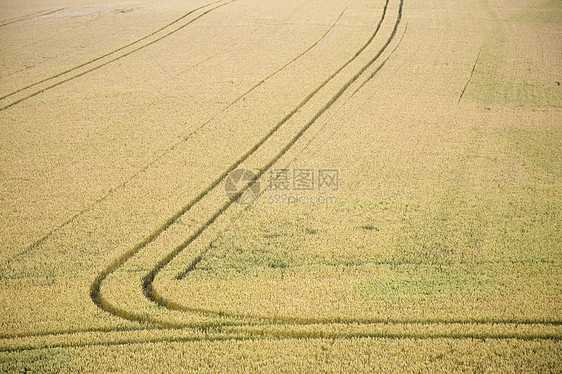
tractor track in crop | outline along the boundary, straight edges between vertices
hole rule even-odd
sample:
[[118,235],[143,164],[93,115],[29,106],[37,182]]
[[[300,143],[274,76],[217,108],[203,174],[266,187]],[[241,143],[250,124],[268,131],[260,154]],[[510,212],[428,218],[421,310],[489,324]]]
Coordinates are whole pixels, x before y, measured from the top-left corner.
[[457,104],[460,104],[461,100],[463,99],[464,95],[474,76],[475,71],[478,64],[479,63],[482,51],[481,47],[473,64],[469,77],[462,90],[458,99]]
[[[375,63],[386,49],[395,36],[402,17],[403,0],[400,0],[399,8],[392,32],[383,45],[378,51],[352,78],[348,80],[330,100],[313,116],[265,166],[261,167],[257,175],[257,179],[264,175],[302,136],[348,89],[363,73]],[[149,300],[161,306],[180,311],[192,312],[192,310],[186,310],[179,305],[170,303],[154,291],[152,284],[157,274],[191,243],[225,211],[234,203],[233,199],[228,201],[218,210],[194,233],[183,243],[157,264],[145,278],[143,284],[143,291]],[[181,279],[196,268],[197,264],[201,261],[206,252],[198,255],[194,261],[189,265],[185,271],[178,275],[177,279]],[[319,323],[323,324],[332,322],[325,320],[305,320],[295,319],[293,320],[282,320],[278,322],[296,323],[303,322],[307,324]],[[368,44],[370,44],[374,37],[378,32],[387,12],[388,2],[386,2],[382,18],[380,22]],[[247,320],[248,316],[242,316],[230,315],[227,313],[221,313],[221,316]],[[337,74],[357,57],[360,54],[356,54],[356,56],[335,73]],[[375,75],[380,69],[380,67],[360,86],[361,87]],[[249,185],[239,191],[240,196],[251,186]],[[262,142],[253,147],[257,149],[264,142]],[[172,304],[176,308],[170,308]],[[259,317],[257,318],[263,321],[263,318]],[[361,48],[360,53],[365,50]],[[333,79],[334,75],[328,79]]]
[[[80,328],[55,330],[31,333],[24,333],[4,334],[0,335],[0,341],[47,337],[67,336],[81,335],[91,333],[101,333],[157,331],[167,330],[172,331],[189,328],[200,331],[212,331],[223,327],[242,326],[269,327],[287,324],[289,322],[281,320],[274,321],[265,319],[265,321],[252,324],[233,324],[225,323],[221,324],[213,323],[202,323],[189,325],[162,327],[162,326],[146,324],[139,326],[105,327]],[[370,320],[365,319],[362,323],[359,323],[342,319],[334,319],[326,320],[325,324],[349,324],[362,325],[384,324],[389,326],[396,325],[457,325],[522,326],[562,326],[562,321],[548,320],[543,321],[532,319],[480,319],[476,318],[460,319],[441,319],[437,318],[429,319],[398,319],[374,318]],[[303,326],[312,324],[317,325],[320,323],[294,320],[290,320],[291,324]],[[220,313],[213,311],[208,311],[208,315],[218,316]],[[193,310],[195,312],[204,314],[205,310]],[[556,339],[561,340],[562,336],[556,335]]]
[[[131,258],[152,242],[213,190],[224,181],[227,176],[253,154],[324,87],[359,56],[374,40],[386,16],[390,0],[386,0],[381,18],[376,28],[367,41],[358,49],[354,55],[308,95],[302,101],[251,148],[247,151],[222,173],[206,188],[154,231],[134,247],[117,258],[106,268],[100,273],[91,286],[90,297],[96,305],[107,312],[123,318],[138,322],[146,322],[146,316],[139,314],[132,314],[103,300],[101,293],[102,284],[106,278],[117,270]],[[143,286],[144,293],[149,299],[153,298],[151,284],[156,274],[202,233],[232,204],[231,200],[220,207],[200,228],[178,247],[161,260],[144,279]],[[316,120],[323,113],[333,104],[363,71],[373,62],[367,65],[332,98],[293,138],[284,148],[278,157],[285,153]],[[400,0],[398,23],[401,15],[403,0]],[[271,167],[276,160],[272,160],[267,168]],[[160,325],[162,321],[152,321]]]
[[[400,45],[406,34],[408,26],[406,22],[404,30],[399,40],[396,45],[390,53],[377,67],[371,75],[368,80],[364,81],[359,88],[355,89],[352,95],[345,100],[339,107],[334,115],[327,120],[324,123],[315,135],[314,135],[307,141],[302,150],[291,162],[292,163],[298,159],[305,151],[309,149],[313,142],[322,134],[341,108],[343,108],[355,95],[363,87],[382,69],[394,54]],[[362,102],[359,106],[347,119],[337,126],[335,131],[322,143],[325,144],[337,133],[339,129],[350,121],[352,117],[362,109],[368,101],[372,99],[376,93],[372,93],[369,97]],[[393,73],[387,81],[393,77],[402,67],[400,67],[397,71]],[[316,154],[323,146],[318,147],[312,155]],[[405,61],[402,66],[406,63]]]
[[230,334],[213,333],[203,336],[184,336],[148,337],[134,340],[127,338],[75,343],[63,341],[39,346],[35,345],[25,345],[9,347],[0,347],[0,353],[13,353],[40,350],[46,350],[62,348],[76,348],[123,346],[164,343],[214,342],[229,341],[246,341],[291,340],[322,340],[327,339],[331,340],[378,339],[396,339],[401,340],[405,339],[426,340],[442,339],[465,340],[502,340],[541,341],[548,340],[558,342],[562,341],[562,337],[553,334],[549,335],[540,334],[521,336],[510,333],[478,334],[480,333],[433,333],[429,334],[421,333],[381,333],[377,332],[367,333],[355,333],[339,334],[319,332],[315,333],[308,333],[302,336],[286,335],[271,335],[255,331],[250,334]]
[[0,23],[0,28],[9,25],[16,23],[33,19],[44,16],[53,14],[61,11],[67,8],[58,8],[60,9],[50,10],[45,10],[32,13],[19,17],[17,17],[12,19],[1,21],[4,23]]

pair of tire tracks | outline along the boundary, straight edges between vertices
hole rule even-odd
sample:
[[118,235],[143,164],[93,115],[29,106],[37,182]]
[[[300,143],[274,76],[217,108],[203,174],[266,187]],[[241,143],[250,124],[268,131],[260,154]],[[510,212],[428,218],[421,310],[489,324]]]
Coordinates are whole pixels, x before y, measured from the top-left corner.
[[[228,174],[237,168],[252,155],[323,88],[348,66],[360,56],[376,37],[386,17],[390,0],[386,0],[381,18],[374,32],[362,47],[346,62],[316,88],[300,103],[251,148],[238,159],[207,187],[175,214],[134,247],[116,259],[96,277],[90,289],[90,296],[93,302],[101,309],[122,318],[137,322],[149,322],[170,327],[166,324],[142,314],[131,313],[105,301],[101,295],[101,288],[104,281],[130,259],[155,240],[186,213],[225,180]],[[290,140],[258,173],[257,178],[261,176],[291,148],[316,120],[331,107],[364,72],[375,63],[394,37],[401,20],[404,0],[400,0],[397,17],[394,26],[393,31],[387,41],[374,57],[347,81],[337,92]],[[148,300],[166,308],[166,302],[162,298],[155,294],[152,285],[157,274],[198,237],[212,224],[234,203],[232,199],[225,203],[191,235],[186,240],[158,262],[144,278],[142,286],[144,294]],[[192,269],[201,260],[205,253],[201,253],[187,269]],[[239,192],[240,196],[251,186],[248,185]]]
[[[311,137],[302,149],[300,153],[293,158],[289,164],[291,164],[297,160],[305,151],[309,150],[314,141],[316,141],[322,133],[328,126],[335,117],[338,112],[342,108],[355,96],[357,92],[373,79],[378,72],[383,68],[390,59],[401,44],[407,32],[408,24],[406,23],[403,33],[396,45],[386,58],[380,63],[368,79],[363,82],[359,88],[355,89],[351,96],[345,100],[336,111],[336,113],[325,122],[315,135]],[[323,142],[314,152],[309,154],[313,156],[338,132],[340,128],[347,124],[363,107],[367,102],[373,98],[376,93],[373,93],[359,105],[359,106],[346,120],[339,124],[336,128]],[[405,61],[400,68],[392,74],[395,74],[405,65]],[[387,79],[386,82],[394,76],[393,75]]]
[[[0,107],[0,112],[12,107],[29,99],[68,82],[97,70],[105,66],[137,52],[162,40],[180,31],[200,18],[217,9],[234,2],[238,0],[232,0],[225,2],[218,0],[201,6],[192,10],[175,20],[143,37],[125,45],[105,54],[56,74],[11,92],[0,97],[1,102],[23,92],[28,91],[45,83],[47,86],[36,90],[22,97]],[[178,26],[179,23],[198,11],[216,4],[219,4]],[[124,51],[130,47],[134,47],[131,51]],[[109,61],[100,61],[109,57]],[[62,80],[51,83],[59,78]],[[87,69],[84,71],[78,71],[83,68]],[[157,37],[152,40],[148,40],[155,36]],[[165,32],[159,36],[156,35]]]
[[[389,45],[395,36],[402,17],[403,0],[400,0],[398,14],[391,34],[376,54],[350,79],[340,88],[337,92],[285,145],[256,175],[256,179],[260,179],[278,160],[286,154],[289,150],[316,121],[337,101],[360,76],[376,62]],[[143,292],[149,301],[153,302],[162,307],[178,311],[194,312],[193,308],[185,308],[180,305],[167,302],[162,296],[154,292],[153,283],[157,274],[194,241],[232,205],[235,199],[231,199],[225,203],[196,231],[184,242],[170,253],[156,265],[144,279],[143,284]],[[315,95],[337,75],[357,58],[373,41],[386,17],[389,1],[386,1],[382,17],[373,34],[366,44],[349,60],[307,97],[307,101]],[[234,170],[269,139],[278,128],[276,125],[273,132],[269,133],[252,148],[249,154],[245,155],[229,168],[227,174]],[[200,253],[184,272],[178,274],[177,279],[181,279],[196,268],[197,264],[201,261],[210,248]],[[220,315],[227,318],[244,319],[249,317],[240,315],[230,315],[221,311]],[[310,319],[302,322],[306,324],[319,323],[324,325],[328,321]],[[380,69],[379,67],[360,85],[358,89],[373,78]],[[279,124],[282,125],[305,104],[293,111]],[[261,317],[258,319],[274,322],[298,322],[298,320],[290,321],[271,320]],[[251,186],[251,182],[238,192],[239,197]]]
[[65,9],[67,8],[58,8],[60,9],[50,10],[43,10],[19,17],[14,18],[10,20],[6,20],[1,23],[0,26],[1,27],[29,20],[56,13]]
[[[131,180],[139,176],[163,157],[171,152],[212,121],[219,115],[223,113],[250,93],[302,57],[315,47],[330,33],[340,20],[347,9],[346,6],[326,31],[313,43],[305,50],[266,77],[262,79],[228,105],[212,118],[206,121],[197,128],[144,167],[122,184],[112,189],[105,195],[83,210],[73,216],[62,224],[56,227],[22,252],[5,262],[4,265],[8,264],[14,260],[28,254],[59,230],[75,221],[79,217],[89,211],[96,205],[106,199],[117,190],[125,186]],[[45,333],[37,334],[37,336],[42,336],[85,333],[94,331],[97,332],[105,332],[105,329],[74,329],[74,330],[50,333]],[[149,35],[152,35],[187,16],[200,8],[198,8],[185,15],[181,18],[165,26]],[[173,217],[178,219],[181,214]],[[11,337],[7,336],[1,339],[7,339]],[[149,36],[139,39],[140,40],[146,39]],[[126,48],[126,45],[118,50]],[[122,331],[130,331],[128,328]],[[161,327],[156,327],[156,329],[161,329]],[[103,58],[102,56],[96,60]],[[141,330],[147,329],[143,327]]]
[[[332,319],[274,318],[263,316],[256,316],[240,315],[200,309],[196,310],[166,301],[163,297],[155,292],[153,285],[156,275],[194,241],[211,225],[234,203],[232,199],[223,204],[208,220],[185,241],[157,263],[149,273],[143,278],[143,293],[147,299],[161,307],[181,312],[191,312],[223,318],[230,318],[249,322],[257,320],[260,325],[269,323],[273,324],[324,325],[339,323],[368,324],[386,322],[379,319],[351,320],[347,319],[337,320]],[[301,129],[282,149],[279,153],[268,162],[257,174],[256,179],[264,175],[301,137],[348,89],[361,75],[377,61],[395,37],[402,18],[403,0],[400,0],[398,15],[391,34],[375,56],[350,79],[340,89]],[[503,324],[544,325],[561,326],[561,321],[547,321],[539,322],[532,320],[483,320],[477,321],[460,319],[460,323],[475,324]],[[366,45],[349,61],[345,64],[322,85],[311,94],[308,98],[313,96],[350,63],[370,44],[378,32],[385,17],[388,5],[387,1],[380,21],[373,36]],[[222,181],[230,171],[234,170],[261,146],[276,130],[269,134],[250,150],[249,154],[245,155],[229,168],[223,175]],[[196,268],[197,265],[211,248],[207,249],[197,255],[184,272],[178,274],[177,279],[181,279]],[[387,57],[359,86],[351,95],[354,95],[377,74],[388,60]],[[430,324],[440,323],[451,324],[459,321],[449,321],[438,320],[434,321],[417,321]],[[238,196],[242,196],[246,190],[250,188],[252,184],[251,182],[238,192]],[[193,206],[215,187],[215,182],[212,187],[197,201],[189,205]],[[548,338],[560,339],[555,333]],[[287,118],[282,123],[287,122]],[[406,323],[416,323],[410,321]]]
[[99,341],[88,341],[77,343],[64,340],[54,343],[48,343],[40,346],[34,345],[24,345],[16,347],[0,347],[0,353],[22,353],[31,351],[69,348],[76,349],[94,347],[106,348],[112,346],[125,346],[166,343],[184,343],[236,341],[243,342],[290,340],[345,340],[368,339],[402,340],[406,339],[421,340],[447,339],[460,340],[478,340],[485,341],[489,339],[495,340],[542,341],[548,340],[560,343],[562,339],[556,335],[546,336],[542,334],[529,334],[522,336],[515,333],[500,333],[496,332],[490,333],[468,332],[435,332],[430,334],[413,332],[356,332],[344,333],[319,331],[302,336],[275,335],[265,333],[261,331],[231,333],[211,332],[203,336],[177,335],[145,337],[133,340],[128,337]]
[[[95,63],[103,59],[117,54],[128,48],[136,45],[177,24],[194,13],[207,7],[225,1],[219,0],[201,6],[191,10],[180,17],[174,20],[145,36],[112,51],[88,61],[36,82],[0,97],[0,102],[19,93],[36,87],[44,83],[48,83],[66,75],[77,71],[82,68]],[[21,252],[10,258],[3,263],[3,266],[9,265],[14,261],[28,254],[36,249],[56,232],[67,226],[105,200],[116,191],[122,188],[132,180],[144,172],[165,155],[169,153],[173,149],[169,149],[134,174],[123,183],[109,190],[106,194],[72,216],[62,223],[55,227],[28,246]],[[0,112],[51,89],[94,71],[102,67],[118,60],[147,47],[179,31],[203,16],[220,7],[237,0],[232,0],[208,11],[191,20],[187,23],[174,30],[168,32],[159,38],[128,52],[117,56],[106,62],[88,69],[87,71],[79,73],[52,84],[46,88],[36,91],[21,99],[17,100],[6,106],[0,108]],[[171,148],[175,148],[180,144],[176,144]]]

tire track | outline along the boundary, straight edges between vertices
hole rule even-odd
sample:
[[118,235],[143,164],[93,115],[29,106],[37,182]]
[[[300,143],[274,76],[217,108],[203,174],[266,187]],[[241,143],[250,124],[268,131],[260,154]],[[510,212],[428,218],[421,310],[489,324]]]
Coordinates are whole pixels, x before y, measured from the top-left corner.
[[[101,288],[103,281],[137,253],[157,238],[182,216],[220,184],[229,174],[254,153],[270,138],[296,113],[303,107],[324,87],[337,75],[350,64],[371,44],[378,32],[385,18],[390,0],[386,0],[381,18],[375,30],[369,38],[350,59],[346,62],[331,75],[318,87],[313,90],[309,95],[278,123],[261,139],[249,150],[245,153],[207,187],[175,214],[138,244],[113,261],[109,266],[100,273],[91,286],[90,291],[90,296],[93,302],[101,309],[117,316],[135,321],[146,322],[146,316],[139,314],[131,314],[105,302],[101,296]],[[158,271],[176,256],[190,243],[196,238],[192,235],[181,245],[173,251],[164,259],[159,262],[155,269],[148,274],[144,281],[143,287],[145,295],[151,295],[151,282]],[[229,205],[224,205],[202,226],[195,232],[198,236],[227,209]],[[161,324],[161,321],[152,321],[151,322]]]
[[[5,261],[2,266],[9,265],[14,261],[30,253],[36,249],[56,232],[67,226],[86,213],[90,211],[96,206],[114,194],[118,190],[123,188],[134,179],[147,170],[158,161],[178,147],[182,143],[186,141],[193,133],[173,145],[143,167],[122,183],[115,187],[110,189],[106,194],[96,200],[91,204],[70,217],[65,221],[52,229],[27,247],[21,252]],[[195,9],[187,13],[183,16],[154,32],[136,41],[98,58],[50,78],[48,78],[36,84],[38,84],[72,71],[103,58],[139,42],[180,21],[196,11],[224,0],[219,0]],[[182,29],[191,23],[207,14],[213,10],[220,7],[219,6],[202,14],[181,27]],[[178,29],[150,43],[152,44],[180,30]],[[127,55],[146,47],[151,44],[149,44],[128,53]],[[106,63],[107,64],[126,56],[126,54]],[[103,66],[102,65],[89,71],[92,71]],[[4,278],[0,274],[0,279]],[[237,0],[232,0],[231,3]],[[80,74],[83,75],[88,72]],[[62,82],[55,85],[62,84]]]
[[483,47],[481,47],[478,53],[475,61],[472,67],[472,69],[468,79],[464,86],[458,99],[457,104],[461,104],[460,103],[464,95],[466,90],[470,84],[473,78],[475,71],[477,65],[480,60],[481,52],[482,54]]
[[[410,325],[507,325],[550,326],[562,326],[562,321],[541,321],[530,319],[383,319],[377,319],[365,320],[364,324]],[[32,338],[49,337],[77,335],[89,333],[140,332],[145,331],[180,330],[186,327],[161,327],[153,325],[142,325],[142,326],[85,328],[68,329],[30,333],[22,333],[6,334],[0,335],[0,340],[8,340]],[[190,327],[195,330],[204,331],[219,327],[234,326],[227,324],[220,325],[214,324],[195,324]],[[275,326],[286,324],[286,322],[268,322],[257,322],[252,326],[260,326],[264,327]],[[358,324],[354,322],[344,319],[340,319],[338,323],[343,324]],[[208,314],[215,316],[219,314],[215,311],[209,311]],[[201,310],[194,310],[193,312],[204,313],[207,311]],[[311,323],[294,323],[298,325],[306,325]]]
[[182,336],[152,337],[137,339],[126,338],[101,341],[96,341],[76,343],[64,341],[42,345],[25,345],[9,347],[0,347],[0,353],[14,353],[38,350],[44,350],[60,348],[76,348],[99,347],[139,344],[203,342],[236,341],[310,340],[319,339],[344,340],[376,338],[381,339],[419,339],[427,340],[440,339],[469,340],[490,340],[553,341],[558,342],[562,341],[562,336],[555,334],[528,333],[523,335],[511,332],[494,332],[490,333],[474,332],[453,332],[439,332],[421,333],[411,332],[401,333],[380,331],[372,332],[354,332],[346,333],[317,331],[317,332],[304,334],[287,332],[283,333],[252,330],[251,332],[227,333],[211,333],[205,336]]
[[[293,3],[298,4],[294,9],[292,9],[288,15],[284,17],[279,19],[278,23],[269,31],[258,39],[257,40],[261,42],[280,30],[285,26],[287,26],[286,22],[301,11],[307,5],[308,1],[295,2]],[[210,56],[176,73],[173,77],[176,78],[193,69],[209,61],[222,54],[226,54],[230,52],[230,50],[235,49],[239,43],[234,43]],[[258,27],[247,36],[249,36],[255,33],[259,29],[265,27],[261,25]]]
[[[128,52],[126,52],[105,62],[99,64],[82,72],[77,73],[27,95],[10,103],[0,108],[0,112],[51,89],[85,75],[109,64],[119,60],[156,43],[183,29],[200,18],[217,9],[234,2],[238,0],[231,0],[204,12],[193,19],[173,30],[166,33],[147,43]],[[48,78],[44,79],[1,97],[0,100],[4,100],[14,95],[44,83],[46,83],[94,63],[105,58],[113,55],[127,48],[135,45],[149,38],[184,19],[195,12],[202,9],[223,1],[219,0],[194,9],[176,20],[144,37],[117,49],[113,51]]]
[[[220,216],[233,204],[234,199],[225,203],[202,225],[185,241],[177,247],[164,258],[158,262],[143,280],[143,292],[148,300],[153,302],[163,307],[169,307],[168,303],[162,297],[155,293],[152,284],[157,274],[175,258],[180,253],[209,227]],[[263,169],[262,167],[256,177],[258,180],[280,158],[291,148],[306,131],[324,112],[328,110],[335,101],[377,60],[389,43],[389,42],[383,46],[379,52],[350,79],[316,114],[283,148]],[[229,173],[237,167],[267,141],[279,127],[291,117],[301,106],[295,110],[283,121],[261,140],[245,155],[229,168],[218,181],[211,186],[201,197],[190,206],[192,206],[200,200],[228,175]],[[308,99],[313,96],[342,70],[352,62],[372,41],[378,32],[385,17],[388,4],[387,2],[383,11],[383,15],[373,35],[354,57],[345,64],[316,90],[308,96]],[[182,278],[200,262],[206,252],[202,252],[188,268],[187,271],[179,275],[178,278]],[[396,34],[396,30],[400,22],[402,13],[403,0],[401,0],[397,18],[391,38]],[[250,184],[237,193],[238,198],[252,185]],[[239,319],[239,316],[231,316],[223,313],[221,317],[230,317]],[[173,310],[181,311],[180,307],[176,305]],[[121,315],[127,315],[126,311],[121,311]],[[143,316],[135,316],[136,320]],[[95,291],[91,296],[96,296]],[[97,295],[99,299],[99,289]]]
[[346,7],[323,35],[305,50],[288,62],[269,75],[258,82],[206,121],[186,135],[140,169],[122,183],[111,189],[104,195],[57,226],[27,247],[21,252],[7,260],[1,265],[5,266],[10,264],[14,261],[30,253],[36,249],[44,242],[57,232],[72,223],[77,219],[90,211],[99,204],[111,197],[116,191],[120,190],[133,180],[145,172],[164,157],[175,150],[222,114],[239,102],[249,94],[302,57],[320,43],[333,29],[339,21],[347,9]]
[[25,20],[25,19],[30,18],[36,15],[39,15],[44,12],[46,12],[49,10],[41,10],[35,12],[20,16],[5,19],[1,21],[0,26],[1,27],[8,24]]
[[321,37],[317,40],[305,50],[288,62],[278,69],[261,80],[235,99],[233,102],[228,105],[217,114],[210,119],[206,121],[192,132],[190,136],[195,134],[219,116],[218,115],[222,114],[233,106],[239,102],[245,97],[256,89],[275,76],[302,57],[315,47],[329,34],[339,21],[347,9],[347,6],[337,18],[334,22]]
[[5,23],[0,24],[0,27],[3,27],[12,24],[44,16],[52,14],[63,10],[67,8],[58,8],[60,9],[52,10],[45,10],[36,12],[23,16],[15,18],[11,20],[4,21]]
[[[395,48],[390,52],[389,56],[385,59],[383,61],[370,75],[365,81],[361,83],[361,85],[354,90],[351,96],[352,97],[368,83],[373,79],[387,62],[396,50],[400,45],[407,31],[407,23],[402,35]],[[394,28],[390,37],[385,44],[381,52],[382,53],[389,45],[392,41],[396,35],[398,28],[398,22]],[[377,56],[380,57],[380,54]]]
[[36,82],[12,92],[1,97],[0,96],[0,100],[3,100],[18,93],[27,89],[32,88],[42,83],[44,83],[76,70],[89,64],[93,63],[102,59],[110,56],[116,53],[141,42],[142,41],[147,39],[154,35],[179,22],[190,15],[196,11],[200,10],[210,5],[220,2],[224,0],[217,0],[217,1],[209,3],[198,8],[193,9],[179,18],[167,24],[147,35],[143,37],[125,45],[105,54],[93,59],[54,75]]
[[[179,330],[189,327],[194,330],[203,331],[210,331],[217,328],[237,326],[242,327],[248,326],[263,327],[267,327],[278,326],[287,324],[287,322],[282,320],[274,321],[261,320],[254,323],[233,324],[225,323],[220,324],[214,323],[205,323],[177,326],[162,327],[155,325],[150,325],[114,327],[100,327],[67,329],[30,333],[24,333],[4,334],[0,335],[0,341],[30,338],[49,337],[53,337],[65,335],[69,336],[90,333],[138,332],[146,331]],[[455,319],[432,318],[420,319],[395,319],[379,318],[365,319],[360,323],[354,320],[342,318],[336,320],[333,319],[323,324],[342,324],[351,325],[374,324],[397,325],[485,325],[493,326],[498,325],[529,326],[562,326],[562,320],[550,320],[518,319],[514,318],[508,319],[481,318]],[[189,312],[199,313],[214,316],[221,316],[222,313],[200,309],[190,309]],[[290,321],[292,324],[301,326],[308,325],[316,325],[320,323],[304,321]]]

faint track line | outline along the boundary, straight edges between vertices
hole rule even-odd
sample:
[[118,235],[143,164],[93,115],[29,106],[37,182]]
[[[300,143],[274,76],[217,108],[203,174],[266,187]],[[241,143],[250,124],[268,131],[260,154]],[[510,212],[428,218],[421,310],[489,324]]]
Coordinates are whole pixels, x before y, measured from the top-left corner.
[[189,97],[189,99],[197,105],[203,112],[209,116],[212,116],[209,112],[195,97],[176,80],[174,78],[169,72],[169,71],[164,68],[153,56],[149,54],[149,57],[160,69],[169,79],[172,83],[182,91],[185,95]]
[[[305,50],[285,64],[261,80],[239,96],[235,100],[229,104],[213,117],[206,121],[198,127],[191,132],[188,136],[188,138],[197,133],[220,115],[240,101],[249,94],[292,64],[305,55],[322,41],[336,25],[339,21],[345,12],[347,8],[347,6],[323,35]],[[183,139],[187,141],[187,138]]]
[[479,62],[482,51],[483,48],[480,48],[476,59],[473,65],[469,78],[463,88],[458,100],[457,104],[459,104],[461,101],[464,95],[466,90],[471,82],[472,81],[475,70],[478,63]]
[[16,19],[8,20],[4,21],[5,23],[0,24],[0,27],[3,27],[12,24],[28,20],[35,18],[52,14],[63,10],[67,8],[58,8],[60,9],[52,10],[46,10],[40,11],[23,16],[15,18]]
[[[226,53],[237,46],[238,43],[235,43],[223,49],[188,67],[178,72],[174,76],[175,78],[203,64],[224,53]],[[260,37],[258,40],[262,41],[268,37],[267,34],[272,35],[276,31],[277,31],[285,25],[286,25],[285,20],[292,15],[296,14],[301,11],[302,6],[308,2],[306,0],[298,5],[287,17],[280,19],[280,23],[276,24],[275,27],[264,36]],[[253,30],[249,35],[253,34],[259,29],[263,27],[263,25],[259,25],[261,26]]]
[[562,337],[555,334],[531,334],[521,335],[514,333],[422,333],[367,332],[363,333],[329,333],[321,332],[303,334],[297,333],[269,333],[265,331],[253,331],[246,334],[237,333],[223,335],[213,334],[209,336],[177,336],[148,338],[133,340],[127,338],[100,342],[85,342],[78,344],[63,342],[38,346],[28,345],[12,347],[0,347],[0,352],[12,353],[36,350],[63,348],[77,348],[114,346],[138,344],[169,343],[236,341],[277,340],[299,340],[332,339],[344,340],[377,338],[378,339],[422,339],[427,340],[438,339],[473,340],[477,339],[537,341],[548,340],[557,342],[562,341]]
[[40,10],[42,11],[38,11],[24,15],[16,17],[14,17],[2,20],[0,24],[0,27],[7,25],[11,23],[22,21],[28,18],[30,18],[36,15],[39,15],[44,12],[46,12],[49,10]]

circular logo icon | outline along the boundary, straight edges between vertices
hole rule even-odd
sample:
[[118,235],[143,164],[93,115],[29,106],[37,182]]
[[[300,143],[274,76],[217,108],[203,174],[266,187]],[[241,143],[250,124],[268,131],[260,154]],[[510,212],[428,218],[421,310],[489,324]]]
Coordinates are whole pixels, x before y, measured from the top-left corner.
[[228,174],[224,182],[224,187],[226,194],[230,200],[239,204],[249,204],[258,198],[260,191],[260,181],[255,173],[246,169],[236,169]]

